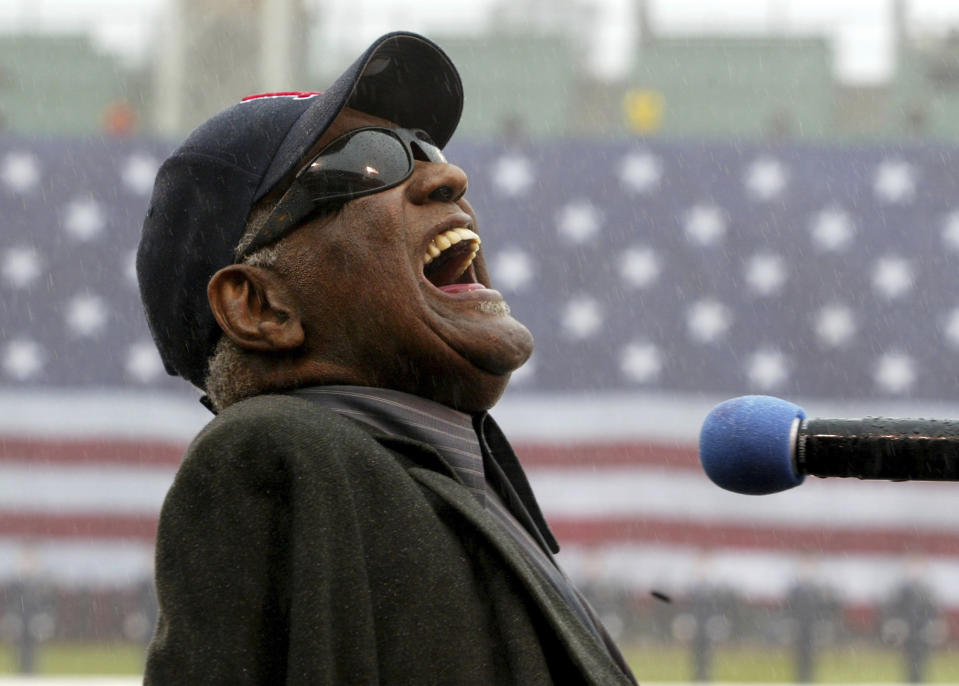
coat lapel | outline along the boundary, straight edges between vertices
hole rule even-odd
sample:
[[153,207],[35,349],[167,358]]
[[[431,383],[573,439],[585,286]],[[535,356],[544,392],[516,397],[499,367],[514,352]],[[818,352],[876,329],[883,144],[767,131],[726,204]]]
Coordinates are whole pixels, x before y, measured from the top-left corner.
[[370,433],[372,437],[384,447],[399,456],[407,469],[417,466],[442,474],[465,486],[455,471],[436,449],[426,443],[405,437],[385,433],[368,427],[363,428]]
[[445,501],[487,539],[517,576],[566,647],[570,656],[596,684],[630,684],[622,672],[597,644],[596,640],[553,587],[543,579],[527,560],[515,542],[493,519],[469,492],[443,475],[423,468],[413,468],[409,470],[411,476]]

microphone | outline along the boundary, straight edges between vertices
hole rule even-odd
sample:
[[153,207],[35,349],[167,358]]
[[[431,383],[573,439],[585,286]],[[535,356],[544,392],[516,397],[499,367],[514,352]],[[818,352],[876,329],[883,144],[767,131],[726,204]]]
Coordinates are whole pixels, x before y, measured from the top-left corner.
[[797,405],[775,397],[752,395],[730,399],[714,407],[706,417],[700,433],[700,460],[706,473],[714,483],[727,490],[752,495],[775,493],[800,485],[807,474],[819,477],[853,477],[861,479],[901,481],[912,480],[939,481],[959,481],[959,420],[907,419],[872,417],[853,419],[807,418],[804,410]]

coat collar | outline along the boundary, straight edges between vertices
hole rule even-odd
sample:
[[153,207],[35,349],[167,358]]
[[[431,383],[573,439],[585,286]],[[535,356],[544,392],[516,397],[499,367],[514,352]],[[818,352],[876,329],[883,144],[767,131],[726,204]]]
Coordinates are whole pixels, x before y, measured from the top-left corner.
[[[549,553],[556,554],[559,550],[559,546],[543,516],[523,471],[511,448],[506,455],[503,450],[491,458],[495,461],[492,471],[498,472],[498,477],[505,481],[506,486],[520,503],[525,513],[513,513],[521,522],[525,521],[528,527],[534,529],[530,533],[540,539]],[[417,465],[452,478],[465,486],[455,471],[431,445],[416,440],[388,434],[370,429],[371,436],[385,447],[409,459],[411,465]]]

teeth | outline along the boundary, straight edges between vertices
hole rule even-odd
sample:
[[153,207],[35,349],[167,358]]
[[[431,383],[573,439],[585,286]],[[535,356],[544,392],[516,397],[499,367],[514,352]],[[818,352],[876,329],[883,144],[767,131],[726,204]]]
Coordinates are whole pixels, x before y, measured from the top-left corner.
[[458,227],[446,231],[435,237],[428,246],[426,254],[424,256],[424,264],[429,264],[445,250],[458,243],[469,240],[471,252],[470,260],[466,264],[467,268],[475,255],[479,250],[481,241],[479,236],[471,230],[464,227]]

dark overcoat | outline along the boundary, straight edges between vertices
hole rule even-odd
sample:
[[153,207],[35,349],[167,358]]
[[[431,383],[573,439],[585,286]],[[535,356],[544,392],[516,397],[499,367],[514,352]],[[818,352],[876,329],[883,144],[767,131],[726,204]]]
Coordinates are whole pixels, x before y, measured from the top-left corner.
[[424,443],[379,433],[297,396],[259,396],[230,407],[210,423],[192,443],[163,506],[157,539],[156,573],[160,615],[146,666],[145,684],[411,684],[530,685],[554,683],[621,684],[633,683],[589,632],[433,448]]

